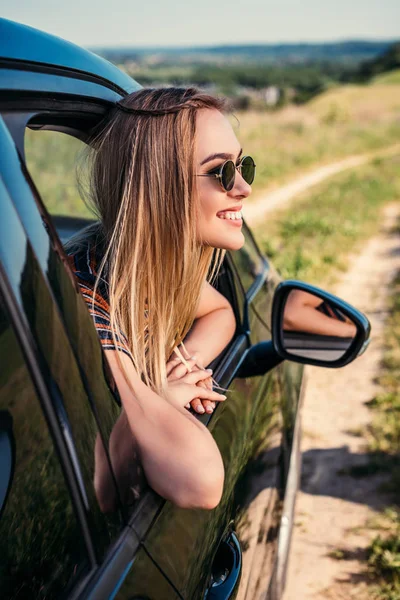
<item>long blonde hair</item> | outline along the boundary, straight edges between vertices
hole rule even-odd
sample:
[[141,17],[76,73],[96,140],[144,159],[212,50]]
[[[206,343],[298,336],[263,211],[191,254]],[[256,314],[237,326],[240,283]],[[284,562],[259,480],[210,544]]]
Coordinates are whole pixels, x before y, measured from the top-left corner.
[[144,382],[158,393],[163,393],[166,381],[166,362],[177,346],[182,343],[193,323],[202,287],[206,279],[210,280],[219,268],[224,252],[199,243],[196,225],[199,207],[197,202],[195,157],[196,113],[199,109],[208,108],[226,112],[226,101],[201,92],[194,88],[165,88],[161,89],[144,89],[126,96],[110,113],[105,124],[93,139],[89,180],[90,199],[101,219],[106,243],[104,256],[98,271],[98,281],[107,270],[111,326],[115,343],[121,331],[125,334],[135,367]]

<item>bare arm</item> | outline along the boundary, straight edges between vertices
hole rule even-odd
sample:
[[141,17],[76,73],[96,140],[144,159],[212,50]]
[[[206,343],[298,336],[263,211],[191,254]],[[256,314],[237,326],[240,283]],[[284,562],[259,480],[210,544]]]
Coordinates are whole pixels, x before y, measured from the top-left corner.
[[[120,357],[122,361],[131,386],[127,382],[118,362],[115,351],[106,351],[106,355],[120,394],[129,425],[138,447],[143,468],[149,484],[163,497],[182,507],[214,508],[218,503],[223,490],[224,472],[222,459],[215,441],[205,426],[195,419],[184,407],[183,402],[172,403],[149,389],[138,376],[129,357],[121,353]],[[215,392],[197,387],[196,385],[183,384],[183,389],[189,400],[200,392],[203,397],[213,400],[221,399]]]
[[356,333],[356,328],[354,324],[350,322],[345,322],[328,316],[315,309],[320,305],[322,300],[314,295],[300,290],[290,293],[285,309],[284,318],[284,329],[289,330],[306,332],[311,334],[337,336],[338,337],[354,337]]
[[204,367],[206,366],[219,355],[233,337],[235,331],[236,325],[235,317],[231,306],[228,300],[207,282],[205,282],[201,295],[194,325],[185,340],[184,345],[190,356],[197,353],[201,358]]

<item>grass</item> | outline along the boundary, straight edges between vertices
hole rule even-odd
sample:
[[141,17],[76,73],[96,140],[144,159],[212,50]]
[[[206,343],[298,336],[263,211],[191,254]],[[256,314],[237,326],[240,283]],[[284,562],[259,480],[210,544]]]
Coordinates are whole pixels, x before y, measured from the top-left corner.
[[[400,323],[400,272],[392,283],[388,320],[385,329],[385,341],[386,345],[379,382],[383,391],[368,403],[374,414],[373,422],[364,433],[368,442],[368,449],[371,453],[372,460],[368,470],[358,476],[366,476],[378,468],[379,472],[386,472],[390,474],[390,480],[385,490],[394,494],[395,502],[399,503],[398,491],[400,487]],[[368,527],[379,531],[367,549],[369,570],[374,579],[373,592],[378,600],[400,600],[400,511],[398,507],[385,509]]]
[[[386,324],[385,333],[386,347],[379,382],[384,391],[368,404],[374,412],[374,418],[372,424],[367,433],[370,450],[380,452],[388,457],[388,464],[391,470],[391,477],[389,490],[397,494],[396,502],[399,502],[398,493],[400,482],[400,325],[400,274],[399,272],[392,285],[389,317]],[[368,550],[369,554],[369,565],[379,582],[379,592],[381,600],[400,600],[400,509],[393,509],[383,515],[379,534],[372,542]]]
[[373,81],[374,86],[375,85],[399,85],[400,83],[400,69],[396,69],[394,70],[375,77]]
[[273,261],[275,266],[284,278],[296,278],[320,285],[332,283],[340,272],[345,269],[350,253],[356,251],[361,242],[375,233],[384,204],[400,199],[400,180],[398,176],[400,165],[400,156],[377,161],[372,164],[340,175],[322,184],[296,201],[295,207],[271,214],[264,223],[255,229],[255,235],[262,249]]
[[371,543],[368,549],[368,565],[370,572],[376,580],[374,587],[376,591],[376,597],[380,600],[400,600],[400,512],[396,509],[391,508],[385,511],[375,528],[379,528],[380,532]]
[[253,154],[257,165],[257,176],[253,188],[255,199],[265,188],[276,186],[317,165],[324,164],[352,155],[371,151],[397,143],[400,138],[400,85],[376,85],[370,86],[344,86],[331,89],[304,106],[289,106],[275,113],[266,113],[247,112],[237,114],[240,124],[234,128],[245,152]]

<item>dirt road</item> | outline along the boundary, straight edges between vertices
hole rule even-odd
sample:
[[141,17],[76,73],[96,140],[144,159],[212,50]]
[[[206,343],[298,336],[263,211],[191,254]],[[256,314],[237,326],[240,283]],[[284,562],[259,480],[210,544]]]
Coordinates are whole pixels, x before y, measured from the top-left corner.
[[250,226],[254,226],[263,220],[267,214],[274,210],[283,206],[301,193],[329,178],[345,170],[366,164],[378,157],[388,157],[400,153],[400,143],[375,152],[359,155],[355,155],[334,163],[329,164],[316,169],[309,173],[297,178],[292,182],[273,191],[267,192],[253,202],[245,203],[243,212],[246,220]]
[[388,286],[396,271],[400,269],[400,237],[391,231],[399,212],[399,205],[388,206],[380,234],[368,242],[361,254],[353,258],[350,267],[334,291],[368,314],[372,325],[372,340],[368,351],[352,364],[340,370],[333,370],[308,367],[308,384],[303,409],[303,475],[297,503],[295,525],[287,585],[284,600],[366,600],[372,598],[365,582],[364,570],[365,548],[370,538],[377,533],[364,528],[367,521],[390,501],[379,488],[386,475],[379,474],[357,479],[348,472],[352,467],[366,464],[368,460],[364,447],[365,441],[351,433],[370,422],[371,414],[365,403],[379,391],[375,382],[383,352],[383,329],[387,308]]

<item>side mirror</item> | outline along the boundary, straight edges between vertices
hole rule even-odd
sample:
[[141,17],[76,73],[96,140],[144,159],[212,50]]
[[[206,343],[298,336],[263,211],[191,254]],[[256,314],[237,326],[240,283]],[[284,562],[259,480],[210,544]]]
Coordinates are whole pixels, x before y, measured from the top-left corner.
[[334,368],[345,366],[366,350],[370,339],[370,324],[366,316],[349,304],[337,297],[316,287],[300,281],[290,280],[281,283],[275,290],[272,311],[272,340],[264,341],[250,347],[243,360],[235,376],[239,378],[262,375],[284,360],[319,366]]
[[272,340],[275,351],[283,359],[314,365],[335,368],[341,367],[347,364],[363,353],[369,344],[370,324],[365,315],[341,299],[318,288],[299,281],[289,280],[280,284],[275,291],[272,312]]

